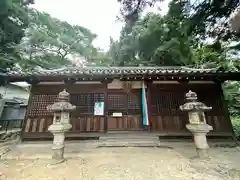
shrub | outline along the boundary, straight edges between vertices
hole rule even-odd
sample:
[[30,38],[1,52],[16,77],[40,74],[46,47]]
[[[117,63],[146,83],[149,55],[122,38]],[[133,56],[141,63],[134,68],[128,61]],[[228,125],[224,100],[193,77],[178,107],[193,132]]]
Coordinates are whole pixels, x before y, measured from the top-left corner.
[[235,116],[231,117],[233,128],[235,135],[238,141],[239,139],[240,141],[240,116]]

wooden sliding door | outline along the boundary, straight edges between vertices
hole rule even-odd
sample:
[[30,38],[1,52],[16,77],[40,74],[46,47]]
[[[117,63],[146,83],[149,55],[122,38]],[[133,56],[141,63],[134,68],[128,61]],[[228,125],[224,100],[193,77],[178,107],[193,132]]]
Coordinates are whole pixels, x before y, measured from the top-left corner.
[[108,118],[107,116],[108,124],[108,130],[138,130],[142,128],[141,104],[141,91],[139,90],[133,90],[129,93],[126,93],[122,90],[109,90],[108,93],[108,114],[107,112]]

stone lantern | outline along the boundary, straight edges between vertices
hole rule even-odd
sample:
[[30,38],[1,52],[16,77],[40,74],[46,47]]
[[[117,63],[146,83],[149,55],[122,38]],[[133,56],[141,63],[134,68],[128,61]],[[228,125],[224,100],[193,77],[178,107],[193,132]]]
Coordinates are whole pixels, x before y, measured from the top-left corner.
[[206,151],[209,147],[207,141],[206,135],[209,131],[213,130],[212,126],[208,125],[206,122],[206,120],[204,112],[209,111],[213,108],[212,107],[208,107],[203,103],[198,101],[197,95],[194,91],[193,93],[191,90],[186,94],[186,103],[180,106],[180,110],[188,112],[189,122],[186,126],[187,129],[193,134],[194,138],[194,140],[198,155],[201,157],[206,155]]
[[53,154],[52,158],[57,161],[62,162],[64,161],[64,148],[65,132],[71,130],[72,126],[69,121],[70,121],[70,117],[69,116],[71,111],[76,109],[76,106],[72,105],[69,101],[69,93],[64,90],[58,94],[58,102],[48,106],[47,109],[52,111],[54,112],[53,123],[53,124],[49,126],[48,130],[52,133],[53,133],[53,144],[52,151],[53,149]]

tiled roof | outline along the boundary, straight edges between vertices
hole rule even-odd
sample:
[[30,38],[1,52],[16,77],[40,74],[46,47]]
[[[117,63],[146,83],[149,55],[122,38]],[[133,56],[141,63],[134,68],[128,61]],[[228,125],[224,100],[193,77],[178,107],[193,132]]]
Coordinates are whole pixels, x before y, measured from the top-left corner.
[[239,71],[222,71],[219,69],[198,69],[183,67],[159,67],[155,66],[157,67],[85,67],[81,68],[77,67],[69,67],[58,69],[50,70],[40,69],[40,68],[30,72],[16,71],[12,71],[8,72],[8,75],[13,76],[32,76],[30,75],[39,76],[82,76],[86,75],[91,76],[97,76],[126,75],[152,75],[157,74],[155,75],[182,74],[215,74],[236,73],[240,73]]

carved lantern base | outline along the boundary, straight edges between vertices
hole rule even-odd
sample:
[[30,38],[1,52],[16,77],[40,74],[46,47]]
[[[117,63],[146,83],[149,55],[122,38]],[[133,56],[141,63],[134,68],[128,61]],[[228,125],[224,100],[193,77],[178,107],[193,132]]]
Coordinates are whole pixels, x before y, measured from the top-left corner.
[[207,155],[207,149],[209,149],[209,144],[208,146],[206,135],[209,131],[213,130],[212,126],[211,126],[207,124],[187,124],[186,127],[193,135],[194,139],[194,141],[198,156],[201,158],[206,157]]

